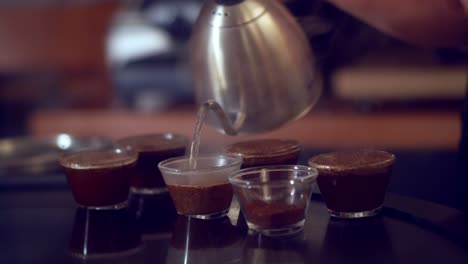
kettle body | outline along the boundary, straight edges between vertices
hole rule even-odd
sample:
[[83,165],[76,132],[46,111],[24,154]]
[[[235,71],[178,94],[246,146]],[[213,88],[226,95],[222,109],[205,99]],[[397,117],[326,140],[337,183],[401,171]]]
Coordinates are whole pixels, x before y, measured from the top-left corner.
[[[217,101],[237,133],[258,133],[270,131],[279,127],[306,114],[316,102],[321,93],[321,78],[316,68],[314,56],[311,51],[307,38],[293,16],[289,12],[279,1],[267,0],[206,0],[202,8],[194,29],[190,45],[192,75],[197,103],[200,105],[209,100]],[[206,122],[222,132],[225,130],[215,118],[211,117]]]

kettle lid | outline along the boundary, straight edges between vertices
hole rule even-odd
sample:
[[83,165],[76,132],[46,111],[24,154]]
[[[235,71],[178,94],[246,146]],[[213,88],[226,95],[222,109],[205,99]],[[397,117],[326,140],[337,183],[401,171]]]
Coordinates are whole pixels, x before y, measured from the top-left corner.
[[199,17],[200,22],[204,24],[209,24],[213,27],[233,27],[249,23],[264,14],[267,8],[268,2],[269,0],[208,0],[204,4]]

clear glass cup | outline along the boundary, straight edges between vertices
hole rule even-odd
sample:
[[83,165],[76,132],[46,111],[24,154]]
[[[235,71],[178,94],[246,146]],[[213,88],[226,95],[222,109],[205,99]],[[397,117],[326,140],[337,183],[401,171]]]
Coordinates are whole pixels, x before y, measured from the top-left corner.
[[240,169],[242,162],[242,158],[234,155],[216,155],[210,156],[199,157],[196,162],[197,165],[195,169],[190,167],[190,161],[188,157],[178,157],[169,159],[162,162],[158,165],[175,206],[176,209],[179,214],[200,219],[210,219],[223,217],[228,213],[233,195],[233,191],[231,185],[228,180],[228,176]]
[[108,209],[119,209],[127,206],[131,180],[131,173],[137,161],[137,153],[124,148],[114,147],[103,149],[82,151],[64,154],[60,157],[59,162],[63,169],[75,200],[79,206],[97,210]]
[[235,194],[240,204],[242,212],[246,220],[249,229],[260,232],[268,236],[287,235],[299,232],[304,226],[307,211],[312,192],[312,188],[317,176],[317,170],[310,167],[298,165],[274,165],[276,166],[257,167],[240,170],[229,177],[229,181],[232,183]]
[[229,145],[224,148],[225,153],[238,155],[243,158],[242,168],[247,168],[259,166],[276,165],[292,165],[296,164],[302,148],[301,144],[298,141],[289,139],[260,139],[256,140],[252,140],[237,142]]
[[329,212],[332,217],[343,218],[359,218],[373,216],[379,213],[383,204],[393,165],[395,160],[395,156],[388,152],[377,150],[354,150],[329,153],[316,156],[308,160],[309,166],[316,168],[319,172],[317,183],[326,205]]
[[123,138],[117,141],[115,144],[124,148],[128,148],[138,152],[138,160],[133,172],[132,177],[131,192],[134,194],[141,194],[148,195],[166,193],[168,192],[161,174],[155,165],[162,161],[170,158],[184,155],[185,153],[188,140],[185,136],[171,133],[164,133],[160,134],[152,134],[140,135]]

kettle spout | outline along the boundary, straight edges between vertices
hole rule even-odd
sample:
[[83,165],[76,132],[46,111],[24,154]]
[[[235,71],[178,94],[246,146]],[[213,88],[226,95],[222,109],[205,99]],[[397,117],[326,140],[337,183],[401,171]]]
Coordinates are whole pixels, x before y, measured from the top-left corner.
[[198,112],[197,117],[197,122],[203,122],[208,114],[208,111],[212,111],[215,115],[221,127],[227,135],[234,136],[238,134],[239,127],[242,126],[242,117],[237,119],[233,125],[223,109],[220,104],[213,100],[208,100],[201,105]]

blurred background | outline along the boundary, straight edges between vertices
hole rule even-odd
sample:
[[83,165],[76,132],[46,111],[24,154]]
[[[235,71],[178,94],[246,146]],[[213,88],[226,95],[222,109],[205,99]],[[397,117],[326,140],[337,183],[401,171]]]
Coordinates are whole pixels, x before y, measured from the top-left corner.
[[[23,1],[1,1],[0,6],[0,138],[0,158],[7,159],[12,147],[9,140],[20,137],[44,138],[62,133],[78,136],[102,136],[114,139],[130,135],[146,133],[175,132],[191,137],[195,122],[195,108],[187,57],[191,32],[201,6],[202,0],[140,0],[128,1],[106,0],[53,0]],[[305,145],[301,162],[305,163],[310,156],[327,151],[349,148],[368,147],[390,150],[397,154],[397,163],[390,187],[391,191],[457,207],[461,204],[454,195],[457,153],[461,130],[460,116],[467,83],[467,56],[458,50],[427,50],[405,44],[382,34],[323,1],[315,0],[282,0],[288,9],[295,15],[308,37],[324,81],[324,92],[316,107],[306,117],[280,129],[264,135],[233,137],[222,136],[210,128],[204,128],[201,145],[211,150],[233,141],[255,138],[277,137],[297,139]],[[23,185],[34,186],[67,186],[63,177],[51,176],[44,180],[45,172],[29,177],[4,170],[0,172],[0,188]]]

